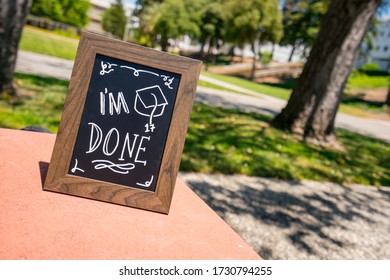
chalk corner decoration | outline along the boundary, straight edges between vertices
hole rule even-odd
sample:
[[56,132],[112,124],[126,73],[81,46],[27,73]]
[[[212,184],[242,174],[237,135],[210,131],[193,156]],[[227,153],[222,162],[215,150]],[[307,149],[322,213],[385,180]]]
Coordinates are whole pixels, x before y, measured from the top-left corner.
[[55,144],[44,186],[44,190],[68,194],[168,214],[170,206],[200,71],[202,62],[138,46],[83,31],[80,41]]

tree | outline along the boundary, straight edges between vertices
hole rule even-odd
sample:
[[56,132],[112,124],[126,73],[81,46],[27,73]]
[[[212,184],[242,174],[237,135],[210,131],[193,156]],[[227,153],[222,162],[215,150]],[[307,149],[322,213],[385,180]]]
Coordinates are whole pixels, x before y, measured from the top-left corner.
[[88,0],[60,0],[63,19],[62,21],[68,24],[76,26],[81,28],[85,26],[86,26],[89,21],[88,11],[90,7],[90,4]]
[[188,35],[193,38],[198,36],[199,32],[198,18],[199,14],[199,2],[187,0],[167,0],[159,5],[159,12],[154,22],[154,29],[159,38],[162,51],[167,51],[169,45],[168,42],[169,39],[177,39],[185,35]]
[[156,19],[160,9],[160,3],[156,1],[154,2],[143,1],[139,1],[141,6],[137,6],[142,8],[137,9],[134,13],[139,19],[139,25],[137,39],[139,44],[154,48],[157,40],[157,34],[155,29],[156,23]]
[[61,4],[59,0],[34,0],[32,3],[30,13],[33,15],[50,19],[54,21],[62,21],[63,17],[62,15]]
[[31,8],[31,14],[38,16],[47,18],[52,20],[69,24],[75,26],[79,27],[83,27],[87,24],[89,20],[88,13],[87,13],[90,6],[89,0],[33,0]]
[[208,53],[214,45],[218,48],[219,42],[223,40],[225,31],[223,18],[222,13],[222,5],[221,0],[213,1],[209,1],[207,0],[202,2],[200,13],[200,22],[199,26],[200,32],[198,40],[201,44],[201,49],[200,53],[201,57],[203,57],[205,45],[208,44],[209,48]]
[[15,68],[17,53],[20,39],[27,15],[28,14],[31,2],[30,0],[1,0],[0,17],[0,96],[9,96],[13,97],[17,95],[15,87],[13,83],[13,75]]
[[388,92],[385,103],[387,106],[387,111],[389,115],[390,113],[390,80],[389,78],[389,83]]
[[288,61],[291,61],[295,51],[298,47],[304,46],[305,49],[311,47],[318,32],[321,19],[326,12],[329,4],[329,0],[286,0],[283,7],[283,20],[284,34],[280,45],[291,45],[292,49]]
[[239,1],[233,0],[227,0],[224,4],[223,12],[226,30],[226,40],[234,45],[242,45],[246,43],[250,44],[254,55],[252,64],[251,79],[253,79],[256,67],[257,52],[257,43],[263,43],[267,41],[276,42],[280,39],[282,29],[280,12],[278,8],[278,1],[274,0],[243,0]]
[[119,39],[122,39],[123,37],[126,25],[127,19],[125,11],[123,4],[121,0],[117,0],[113,3],[112,3],[110,7],[104,11],[102,21],[102,26],[104,30],[110,33],[115,37]]
[[381,0],[333,0],[321,23],[319,32],[302,73],[294,89],[286,107],[272,121],[273,126],[277,128],[287,130],[307,141],[328,146],[337,144],[334,132],[334,122],[341,98],[341,95],[359,50],[359,46]]

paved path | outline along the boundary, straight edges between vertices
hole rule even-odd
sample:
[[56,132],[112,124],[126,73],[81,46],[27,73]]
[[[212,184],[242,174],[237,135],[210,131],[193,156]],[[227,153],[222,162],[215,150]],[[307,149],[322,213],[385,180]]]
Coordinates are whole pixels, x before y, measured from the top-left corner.
[[54,77],[59,79],[68,80],[70,79],[73,66],[73,61],[54,57],[45,55],[22,51],[19,50],[16,65],[16,71],[23,73],[39,75],[44,76]]
[[[202,80],[241,92],[245,93],[246,95],[202,87],[198,87],[196,101],[215,106],[219,106],[227,108],[234,108],[245,111],[251,111],[271,115],[275,115],[280,112],[282,108],[286,105],[286,101],[246,89],[208,77],[201,75]],[[28,52],[20,51],[17,59],[16,71],[21,72],[55,77],[61,79],[68,79],[70,78],[73,65],[73,61],[46,56]],[[377,138],[390,142],[390,122],[360,118],[338,112],[336,119],[336,126]]]

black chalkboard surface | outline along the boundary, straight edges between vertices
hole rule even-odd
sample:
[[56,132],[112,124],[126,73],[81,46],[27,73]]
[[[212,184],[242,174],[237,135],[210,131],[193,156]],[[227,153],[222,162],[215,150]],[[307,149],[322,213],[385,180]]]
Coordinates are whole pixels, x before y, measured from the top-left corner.
[[154,191],[164,149],[181,75],[115,59],[98,54],[96,56],[82,116],[69,170],[69,174],[113,183],[130,187]]
[[166,53],[86,32],[82,32],[55,144],[43,188],[45,190],[128,206],[134,207],[167,214],[170,208],[191,113],[201,66],[200,61]]

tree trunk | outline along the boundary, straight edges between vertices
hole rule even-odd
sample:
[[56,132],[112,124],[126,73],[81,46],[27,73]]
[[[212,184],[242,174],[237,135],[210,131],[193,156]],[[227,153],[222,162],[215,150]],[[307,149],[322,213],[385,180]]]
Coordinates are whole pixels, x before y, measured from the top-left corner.
[[235,55],[235,45],[234,45],[230,47],[229,50],[228,54],[232,59],[232,61]]
[[334,122],[341,98],[341,95],[359,50],[359,46],[371,20],[382,0],[333,0],[330,4],[329,8],[321,23],[320,30],[312,48],[311,53],[295,88],[286,106],[282,111],[272,122],[273,126],[282,129],[288,130],[306,140],[316,144],[329,146],[337,144],[334,133]]
[[387,111],[389,115],[390,113],[390,82],[389,84],[387,97],[385,103],[387,106]]
[[15,68],[17,54],[19,42],[31,2],[30,0],[0,0],[0,96],[3,95],[16,96],[16,90],[13,83],[13,75]]
[[250,76],[250,80],[254,80],[255,76],[256,68],[256,58],[257,54],[256,56],[255,44],[253,41],[251,44],[251,48],[254,56],[253,56],[251,72]]
[[207,40],[205,39],[201,41],[200,57],[202,60],[204,57],[204,50]]
[[166,37],[160,39],[160,41],[161,51],[166,52],[168,51],[169,44],[168,42],[168,38],[164,38]]
[[294,45],[296,44],[292,45],[292,49],[289,56],[288,61],[289,62],[291,62],[294,54],[295,52],[296,46]]

